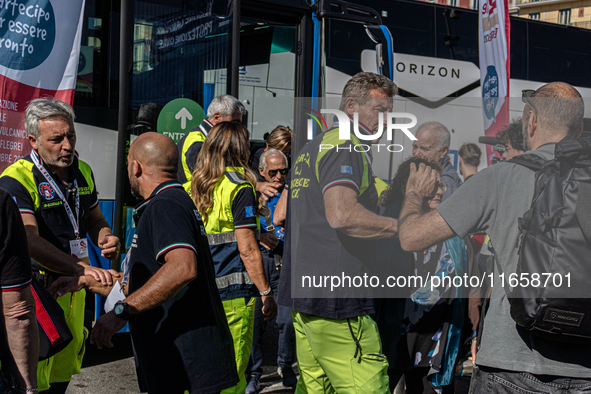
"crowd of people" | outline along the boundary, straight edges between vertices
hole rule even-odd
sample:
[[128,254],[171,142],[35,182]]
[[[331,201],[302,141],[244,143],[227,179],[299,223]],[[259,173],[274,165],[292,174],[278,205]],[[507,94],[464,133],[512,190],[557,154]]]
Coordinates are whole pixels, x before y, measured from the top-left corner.
[[[69,105],[54,99],[33,99],[26,111],[25,125],[32,152],[6,169],[0,177],[0,272],[5,335],[0,383],[13,393],[65,393],[73,374],[80,373],[87,338],[100,348],[113,346],[112,337],[129,322],[140,389],[151,393],[259,393],[262,370],[264,325],[275,318],[279,329],[277,366],[284,385],[300,393],[391,393],[403,376],[406,393],[468,393],[460,383],[458,367],[468,355],[474,364],[469,393],[591,393],[591,364],[586,343],[563,343],[541,338],[517,325],[512,319],[507,295],[503,287],[464,289],[450,285],[434,288],[429,284],[392,290],[392,298],[297,296],[298,274],[309,268],[365,267],[379,261],[401,275],[451,278],[490,272],[498,265],[505,272],[516,272],[520,231],[517,219],[528,210],[534,194],[535,172],[510,160],[526,152],[551,161],[555,145],[566,137],[579,137],[582,131],[583,103],[579,93],[567,83],[550,83],[538,89],[524,101],[523,116],[497,134],[504,162],[479,171],[482,152],[476,143],[466,143],[458,150],[458,173],[450,157],[451,134],[442,123],[431,121],[417,126],[411,156],[401,164],[385,190],[374,175],[372,154],[354,149],[356,137],[341,140],[339,122],[307,143],[292,159],[292,130],[279,125],[267,135],[265,146],[251,154],[248,129],[241,122],[246,110],[236,98],[226,95],[214,98],[208,107],[206,119],[177,143],[147,126],[131,145],[126,166],[132,192],[140,201],[134,210],[135,234],[120,272],[90,266],[88,258],[88,238],[102,250],[102,257],[119,259],[120,245],[100,211],[92,169],[75,153],[74,111]],[[390,80],[374,73],[358,73],[345,84],[340,107],[353,126],[360,123],[368,141],[380,129],[379,112],[391,112],[398,87]],[[38,281],[57,298],[74,339],[54,356],[38,362],[39,340],[31,280]],[[117,298],[112,310],[98,318],[89,334],[85,318],[89,293]],[[544,104],[546,96],[566,100],[569,107]],[[318,149],[329,143],[336,149]]]

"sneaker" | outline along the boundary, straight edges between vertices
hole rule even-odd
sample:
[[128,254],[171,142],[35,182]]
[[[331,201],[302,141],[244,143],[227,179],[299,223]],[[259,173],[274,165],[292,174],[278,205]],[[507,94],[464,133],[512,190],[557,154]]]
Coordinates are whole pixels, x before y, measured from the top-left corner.
[[245,393],[246,394],[256,394],[259,392],[260,388],[260,382],[258,377],[252,376],[246,388]]
[[283,387],[290,388],[295,388],[297,384],[297,379],[296,375],[291,367],[287,367],[283,369],[279,366],[277,371],[278,373],[282,378],[283,383]]

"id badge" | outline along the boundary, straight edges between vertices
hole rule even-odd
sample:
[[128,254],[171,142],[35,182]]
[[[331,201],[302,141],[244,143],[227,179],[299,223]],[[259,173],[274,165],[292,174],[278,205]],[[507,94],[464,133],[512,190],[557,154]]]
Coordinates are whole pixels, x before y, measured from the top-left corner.
[[71,254],[81,260],[87,262],[88,260],[88,242],[87,238],[82,238],[80,239],[70,240],[70,246]]

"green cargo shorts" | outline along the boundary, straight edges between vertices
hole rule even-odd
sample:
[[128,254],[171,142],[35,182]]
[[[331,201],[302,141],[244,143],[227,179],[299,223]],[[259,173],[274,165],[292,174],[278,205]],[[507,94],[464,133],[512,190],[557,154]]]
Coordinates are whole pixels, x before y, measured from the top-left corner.
[[389,394],[388,361],[382,353],[381,343],[377,325],[373,319],[368,315],[347,319],[329,319],[292,311],[295,331],[298,366],[300,377],[296,390],[296,394],[310,393],[337,393],[342,394],[365,393],[374,393]]

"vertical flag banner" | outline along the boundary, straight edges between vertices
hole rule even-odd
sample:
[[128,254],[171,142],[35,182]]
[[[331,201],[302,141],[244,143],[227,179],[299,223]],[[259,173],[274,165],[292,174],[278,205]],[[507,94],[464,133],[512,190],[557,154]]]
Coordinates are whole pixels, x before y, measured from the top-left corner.
[[28,103],[35,98],[51,96],[72,105],[74,96],[83,22],[84,0],[0,0],[0,172],[23,156],[28,154],[31,148],[24,126],[24,115]]
[[[509,102],[510,56],[510,23],[507,0],[479,0],[479,54],[483,108],[484,127],[486,136],[493,136],[509,124]],[[489,166],[495,154],[491,146],[487,144],[487,159]]]

